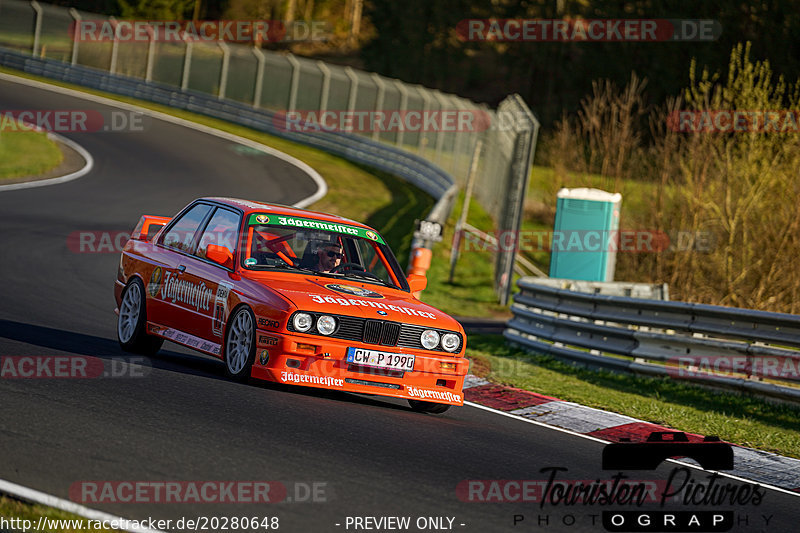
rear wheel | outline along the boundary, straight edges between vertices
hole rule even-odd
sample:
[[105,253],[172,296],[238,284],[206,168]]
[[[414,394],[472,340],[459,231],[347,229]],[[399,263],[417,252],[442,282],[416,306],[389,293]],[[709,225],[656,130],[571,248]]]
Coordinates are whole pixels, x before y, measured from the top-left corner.
[[409,399],[408,401],[412,409],[416,411],[425,413],[434,414],[440,414],[446,412],[451,406],[448,404],[443,404]]
[[144,285],[139,278],[133,278],[123,290],[119,312],[117,328],[118,338],[121,348],[125,351],[145,355],[153,355],[162,347],[163,339],[146,334],[146,311]]
[[256,322],[253,314],[248,307],[241,306],[233,315],[229,323],[226,334],[225,351],[224,359],[226,375],[230,378],[237,381],[245,381],[250,375],[250,371],[255,358],[256,346],[255,340]]

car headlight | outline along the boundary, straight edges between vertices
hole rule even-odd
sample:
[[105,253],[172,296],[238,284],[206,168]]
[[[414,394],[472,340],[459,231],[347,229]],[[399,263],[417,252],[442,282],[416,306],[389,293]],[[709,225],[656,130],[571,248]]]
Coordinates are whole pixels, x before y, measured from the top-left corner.
[[306,313],[297,313],[293,319],[293,324],[296,330],[300,332],[305,332],[309,330],[312,326],[313,320],[312,316]]
[[318,318],[317,323],[317,330],[320,334],[327,335],[331,335],[335,331],[336,327],[336,321],[334,317],[327,315],[323,315]]
[[440,336],[438,332],[433,330],[425,330],[421,335],[420,339],[423,347],[429,350],[432,350],[436,348],[439,342]]
[[441,339],[441,344],[443,349],[449,352],[456,352],[460,345],[460,340],[458,335],[452,333],[448,333],[443,335]]

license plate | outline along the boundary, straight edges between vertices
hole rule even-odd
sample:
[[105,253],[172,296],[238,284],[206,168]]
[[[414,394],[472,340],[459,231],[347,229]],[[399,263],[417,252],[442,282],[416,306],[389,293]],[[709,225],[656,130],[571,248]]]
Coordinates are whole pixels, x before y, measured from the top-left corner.
[[350,347],[347,352],[347,362],[358,365],[387,369],[403,371],[413,371],[415,356],[406,354],[389,353]]

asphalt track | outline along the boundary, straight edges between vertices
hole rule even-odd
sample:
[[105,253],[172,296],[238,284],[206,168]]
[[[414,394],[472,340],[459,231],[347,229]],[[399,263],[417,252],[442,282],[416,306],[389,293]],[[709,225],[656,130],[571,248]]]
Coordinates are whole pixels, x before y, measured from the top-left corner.
[[[560,467],[559,479],[583,480],[610,479],[615,473],[600,469],[603,444],[472,407],[454,408],[441,417],[410,412],[405,402],[266,384],[236,384],[223,379],[222,363],[167,344],[158,356],[148,361],[131,360],[116,344],[113,291],[118,255],[75,253],[66,244],[72,231],[129,231],[142,213],[172,215],[196,196],[223,195],[290,203],[312,194],[316,185],[298,169],[277,158],[240,149],[228,141],[152,118],[144,132],[63,134],[86,148],[95,159],[95,167],[87,176],[66,184],[0,193],[0,356],[81,355],[143,363],[131,377],[95,379],[0,379],[0,478],[69,500],[71,485],[82,481],[277,480],[288,488],[288,500],[274,504],[110,503],[84,505],[131,519],[212,516],[280,517],[280,531],[356,531],[346,517],[410,516],[413,532],[419,517],[452,517],[455,531],[600,531],[603,511],[658,509],[658,505],[573,505],[531,502],[483,503],[461,501],[456,489],[464,480],[546,480],[541,468]],[[735,512],[734,531],[790,531],[796,528],[798,498],[778,491],[767,490],[760,504],[666,504],[665,510]],[[0,81],[0,109],[103,109],[96,103]],[[656,472],[625,472],[632,479],[665,480],[676,466],[664,463]],[[315,481],[322,489],[315,502],[297,502]],[[707,473],[693,470],[693,480],[705,481]],[[718,484],[741,486],[740,482],[723,479]],[[525,518],[514,526],[515,514]]]

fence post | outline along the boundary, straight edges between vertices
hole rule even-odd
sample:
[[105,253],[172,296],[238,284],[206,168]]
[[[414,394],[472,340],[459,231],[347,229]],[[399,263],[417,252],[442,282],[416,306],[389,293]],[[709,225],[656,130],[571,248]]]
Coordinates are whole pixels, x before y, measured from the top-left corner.
[[30,4],[35,13],[34,38],[31,55],[36,56],[39,52],[40,39],[41,33],[41,28],[43,16],[43,11],[39,3],[35,0],[31,0]]
[[357,100],[358,86],[359,85],[358,78],[351,67],[345,67],[344,71],[350,82],[350,85],[348,93],[348,112],[352,117],[352,114],[355,110]]
[[[430,109],[430,97],[428,93],[428,90],[421,86],[417,86],[419,92],[423,99],[423,110],[422,108],[423,122],[425,117]],[[420,129],[417,151],[420,156],[427,159],[424,151],[427,144],[427,139],[424,127]]]
[[148,37],[148,45],[146,66],[145,75],[145,81],[149,82],[152,81],[153,67],[155,59],[155,31],[151,25],[147,25]]
[[288,61],[292,67],[292,73],[289,100],[287,108],[287,111],[294,111],[295,109],[297,97],[299,81],[300,69],[301,67],[299,62],[291,53],[286,56]]
[[323,79],[319,103],[319,109],[320,121],[322,121],[322,114],[326,112],[328,103],[330,87],[330,82],[331,74],[330,70],[324,62],[318,60],[317,65],[322,74]]
[[[394,83],[398,90],[401,96],[399,113],[404,117],[404,124],[406,123],[405,118],[405,114],[407,113],[408,97],[408,91],[403,82],[399,80],[395,80]],[[395,146],[401,147],[404,139],[404,126],[401,126],[397,133]]]
[[436,90],[433,94],[439,104],[441,113],[440,114],[440,119],[436,134],[436,151],[435,160],[438,165],[441,166],[442,151],[446,133],[442,129],[443,121],[442,117],[446,107],[447,103],[440,91]]
[[468,212],[479,161],[482,148],[482,141],[478,140],[475,146],[471,161],[469,173],[467,178],[462,209],[459,219],[456,224],[451,249],[451,255],[449,281],[452,285],[458,259],[460,255],[460,246],[465,224],[467,223]]
[[76,66],[78,57],[79,49],[79,41],[78,32],[81,20],[82,20],[81,16],[75,8],[70,8],[69,11],[70,16],[73,18],[74,24],[73,40],[72,44],[71,57],[71,64]]
[[[385,94],[385,84],[379,75],[375,73],[371,73],[371,77],[375,83],[378,89],[376,97],[375,110],[377,112],[383,109]],[[374,128],[371,135],[372,140],[379,140],[379,136],[380,132],[378,128]],[[369,127],[374,127],[371,123]]]
[[258,46],[254,46],[252,50],[258,62],[253,97],[253,107],[259,108],[261,102],[263,87],[263,78],[265,67],[265,63],[266,59],[265,56]]
[[186,44],[181,84],[181,90],[185,92],[188,88],[191,65],[193,45],[192,41],[184,34],[184,41]]
[[223,40],[219,40],[217,43],[223,54],[222,62],[219,85],[220,86],[218,96],[219,99],[224,99],[226,94],[226,90],[228,78],[230,51],[229,47]]
[[118,57],[118,53],[119,41],[118,36],[119,26],[115,18],[112,16],[108,18],[114,29],[114,38],[112,42],[112,46],[110,63],[109,68],[109,73],[114,74],[116,73],[116,69]]

